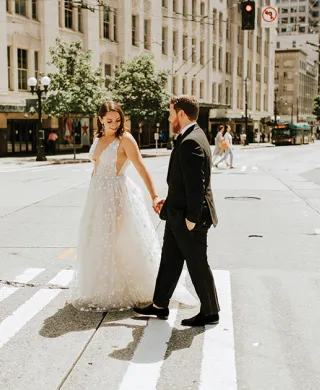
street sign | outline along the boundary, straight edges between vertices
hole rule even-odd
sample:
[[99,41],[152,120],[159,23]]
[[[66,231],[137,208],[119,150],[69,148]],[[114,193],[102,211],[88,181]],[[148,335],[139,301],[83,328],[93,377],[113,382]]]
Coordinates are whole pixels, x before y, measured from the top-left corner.
[[154,138],[155,140],[159,140],[159,133],[154,133]]
[[266,6],[262,8],[261,17],[261,27],[265,28],[276,27],[277,27],[278,21],[278,11],[277,7],[270,6]]

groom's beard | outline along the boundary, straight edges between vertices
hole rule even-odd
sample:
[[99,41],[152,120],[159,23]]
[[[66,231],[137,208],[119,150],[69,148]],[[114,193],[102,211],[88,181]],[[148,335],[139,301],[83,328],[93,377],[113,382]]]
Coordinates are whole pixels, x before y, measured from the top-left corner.
[[175,119],[175,120],[172,125],[172,130],[174,134],[179,134],[181,130],[181,126],[178,119]]

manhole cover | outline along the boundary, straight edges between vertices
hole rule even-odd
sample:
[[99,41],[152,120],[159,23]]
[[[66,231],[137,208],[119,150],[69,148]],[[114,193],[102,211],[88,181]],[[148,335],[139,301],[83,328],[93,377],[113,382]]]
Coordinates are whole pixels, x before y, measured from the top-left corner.
[[238,196],[234,197],[225,197],[226,200],[234,200],[247,201],[256,200],[260,200],[262,199],[258,197],[242,196]]
[[263,236],[259,235],[250,235],[247,237],[252,238],[263,238]]

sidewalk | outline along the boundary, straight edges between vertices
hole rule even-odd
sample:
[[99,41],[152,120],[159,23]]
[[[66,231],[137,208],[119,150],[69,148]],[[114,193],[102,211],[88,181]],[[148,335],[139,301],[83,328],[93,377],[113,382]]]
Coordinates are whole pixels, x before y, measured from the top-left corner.
[[[51,156],[46,156],[48,161],[36,161],[36,157],[32,156],[24,157],[4,157],[0,158],[0,165],[8,166],[13,165],[20,165],[29,166],[27,165],[38,166],[60,164],[86,163],[90,162],[89,158],[88,153],[77,153],[75,160],[73,154],[67,154]],[[164,148],[158,148],[158,150],[154,149],[141,149],[140,151],[143,157],[143,158],[158,157],[165,157],[171,155],[171,150]],[[234,150],[245,150],[259,148],[274,147],[274,145],[268,143],[262,144],[257,144],[255,143],[244,146],[240,145],[234,145]]]

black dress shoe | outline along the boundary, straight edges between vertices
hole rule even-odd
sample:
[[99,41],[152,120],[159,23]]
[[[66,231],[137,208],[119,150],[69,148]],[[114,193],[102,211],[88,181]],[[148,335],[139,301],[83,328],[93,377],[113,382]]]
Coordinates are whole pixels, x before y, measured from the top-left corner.
[[140,308],[136,307],[134,309],[135,312],[139,314],[149,316],[153,315],[156,316],[161,319],[167,319],[169,315],[169,309],[167,308],[157,308],[153,306],[153,304],[150,305],[144,308]]
[[196,316],[189,319],[182,320],[181,325],[188,326],[204,326],[210,324],[218,324],[219,322],[219,314],[209,315],[204,315],[201,313],[200,313],[196,315]]

